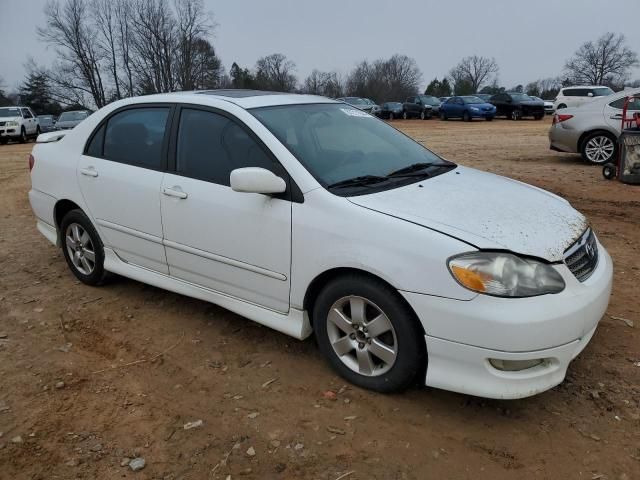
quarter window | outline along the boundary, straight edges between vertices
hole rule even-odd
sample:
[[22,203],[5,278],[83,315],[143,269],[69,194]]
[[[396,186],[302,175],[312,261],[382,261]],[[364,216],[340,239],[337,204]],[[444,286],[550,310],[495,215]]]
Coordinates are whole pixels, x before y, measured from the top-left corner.
[[208,111],[192,109],[183,109],[181,113],[178,134],[176,154],[176,165],[177,173],[187,176],[208,181],[222,185],[230,186],[230,172],[236,168],[251,167],[259,167],[274,171],[274,166],[273,162],[258,143],[242,128],[233,121],[222,115]]
[[[112,116],[107,123],[104,139],[104,158],[133,165],[160,170],[162,166],[162,148],[169,111],[169,107],[150,107],[148,108],[138,108],[122,111]],[[94,140],[98,137],[100,132],[96,133]],[[89,149],[93,146],[93,142]]]
[[[614,108],[622,110],[624,106],[625,98],[626,97],[623,97],[608,104],[613,108]],[[628,110],[640,110],[640,100],[637,99],[632,102],[628,103]]]

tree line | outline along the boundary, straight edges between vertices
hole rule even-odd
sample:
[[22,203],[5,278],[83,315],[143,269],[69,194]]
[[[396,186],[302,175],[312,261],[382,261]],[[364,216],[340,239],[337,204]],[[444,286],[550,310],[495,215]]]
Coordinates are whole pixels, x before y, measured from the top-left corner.
[[[201,0],[51,0],[45,7],[46,24],[38,29],[39,40],[55,51],[55,61],[49,66],[37,65],[32,61],[27,64],[27,74],[16,95],[7,95],[0,80],[0,104],[24,103],[39,113],[58,113],[65,108],[99,108],[115,100],[132,96],[174,91],[225,88],[243,88],[315,94],[331,97],[354,96],[370,98],[377,102],[397,100],[422,92],[437,96],[463,95],[477,93],[497,93],[506,89],[499,85],[499,66],[494,58],[474,55],[463,58],[441,79],[435,78],[422,90],[423,75],[413,58],[399,54],[371,61],[362,60],[348,73],[314,70],[301,81],[296,74],[296,63],[279,52],[259,58],[252,68],[234,62],[227,73],[213,45],[216,24]],[[547,98],[555,96],[562,86],[573,84],[600,84],[619,89],[628,82],[630,71],[639,64],[637,54],[629,48],[623,35],[608,33],[596,40],[584,43],[566,63],[561,76],[536,80],[524,86],[516,85],[509,89]]]

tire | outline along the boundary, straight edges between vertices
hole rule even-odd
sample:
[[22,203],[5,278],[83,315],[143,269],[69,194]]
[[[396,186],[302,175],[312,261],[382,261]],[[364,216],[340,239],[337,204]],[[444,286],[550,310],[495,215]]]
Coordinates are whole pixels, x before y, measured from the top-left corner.
[[36,133],[34,139],[35,141],[41,133],[41,130],[39,126],[37,126]]
[[463,113],[462,120],[466,122],[470,122],[471,121],[471,117],[469,113],[465,110]]
[[403,111],[402,117],[404,120],[408,120],[410,118],[408,113],[405,109],[405,111]]
[[613,164],[607,164],[603,166],[603,168],[602,173],[604,178],[608,180],[611,180],[615,178],[616,174],[616,166]]
[[26,143],[27,139],[26,131],[25,131],[24,127],[21,127],[21,134],[20,132],[19,142],[23,144]]
[[617,145],[616,140],[610,133],[599,131],[601,132],[594,132],[585,137],[580,146],[580,152],[584,161],[592,164],[601,165],[615,161],[617,153]]
[[445,112],[444,111],[440,111],[440,119],[447,122],[448,118]]
[[65,215],[60,225],[62,250],[68,265],[73,274],[82,282],[88,285],[96,286],[103,283],[107,274],[104,268],[104,248],[97,232],[88,217],[80,209],[74,209]]
[[424,110],[423,109],[420,113],[419,118],[422,120],[426,120],[427,118],[426,114]]
[[515,121],[521,120],[522,118],[522,111],[519,109],[514,109],[511,113],[510,118]]
[[542,115],[536,115],[534,116],[534,120],[538,121],[542,119],[543,117],[544,119],[544,114]]
[[562,103],[563,104],[559,104],[556,110],[564,109],[567,108],[567,105]]
[[388,118],[390,121],[394,120],[394,114],[391,112],[390,111]]
[[[337,278],[325,286],[316,299],[313,311],[313,322],[319,348],[335,371],[350,382],[361,387],[384,393],[406,389],[426,367],[426,351],[424,343],[424,333],[413,312],[402,300],[397,291],[380,281],[366,276],[354,274]],[[375,336],[370,333],[375,328],[378,332]],[[353,310],[363,312],[358,315]]]
[[494,117],[493,116],[489,116],[484,118],[486,119],[484,120],[489,121],[493,121]]
[[0,140],[0,145],[6,145],[8,143],[8,139],[4,138],[3,138],[1,139]]

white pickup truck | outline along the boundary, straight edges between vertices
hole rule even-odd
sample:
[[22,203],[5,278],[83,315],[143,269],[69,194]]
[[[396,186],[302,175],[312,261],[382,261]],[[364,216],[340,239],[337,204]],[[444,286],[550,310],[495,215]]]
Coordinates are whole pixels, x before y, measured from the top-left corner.
[[28,107],[22,107],[17,106],[13,107],[4,107],[0,108],[0,144],[6,144],[10,139],[17,140],[24,144],[30,138],[36,138],[41,132],[38,119]]

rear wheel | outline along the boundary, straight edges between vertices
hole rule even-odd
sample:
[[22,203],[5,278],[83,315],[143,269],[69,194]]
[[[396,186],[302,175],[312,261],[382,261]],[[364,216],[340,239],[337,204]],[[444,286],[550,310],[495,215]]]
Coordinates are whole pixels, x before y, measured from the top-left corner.
[[390,392],[400,390],[409,386],[426,365],[426,354],[424,346],[424,334],[413,313],[392,288],[377,280],[362,275],[350,275],[333,280],[318,294],[313,311],[313,321],[319,348],[337,373],[358,386],[381,392]]
[[444,121],[448,120],[448,118],[445,112],[444,111],[440,111],[440,119]]
[[26,143],[27,139],[26,131],[25,131],[24,127],[21,127],[21,130],[19,140],[20,143]]
[[392,119],[393,121],[395,117],[394,116],[393,112],[390,112],[388,116],[388,118],[391,122]]
[[615,160],[617,149],[615,138],[610,134],[603,132],[594,132],[586,137],[582,142],[581,153],[584,160],[588,162],[601,165]]
[[487,118],[486,116],[486,121],[491,121],[495,118],[492,116],[488,116]]
[[466,122],[470,122],[471,121],[471,117],[468,111],[464,111],[462,119]]
[[534,118],[536,120],[541,120],[544,116],[544,114],[540,115],[535,115]]
[[404,120],[405,120],[409,119],[409,115],[407,111],[405,110],[404,109],[402,116]]
[[85,284],[96,286],[104,282],[106,275],[104,268],[104,249],[98,234],[88,217],[80,209],[75,209],[66,214],[62,220],[60,228],[62,233],[62,249],[68,265],[74,275]]
[[562,103],[558,105],[557,109],[560,110],[558,109],[563,109],[567,108],[567,105]]
[[523,119],[522,118],[522,111],[519,109],[514,109],[511,113],[511,119],[515,121]]

